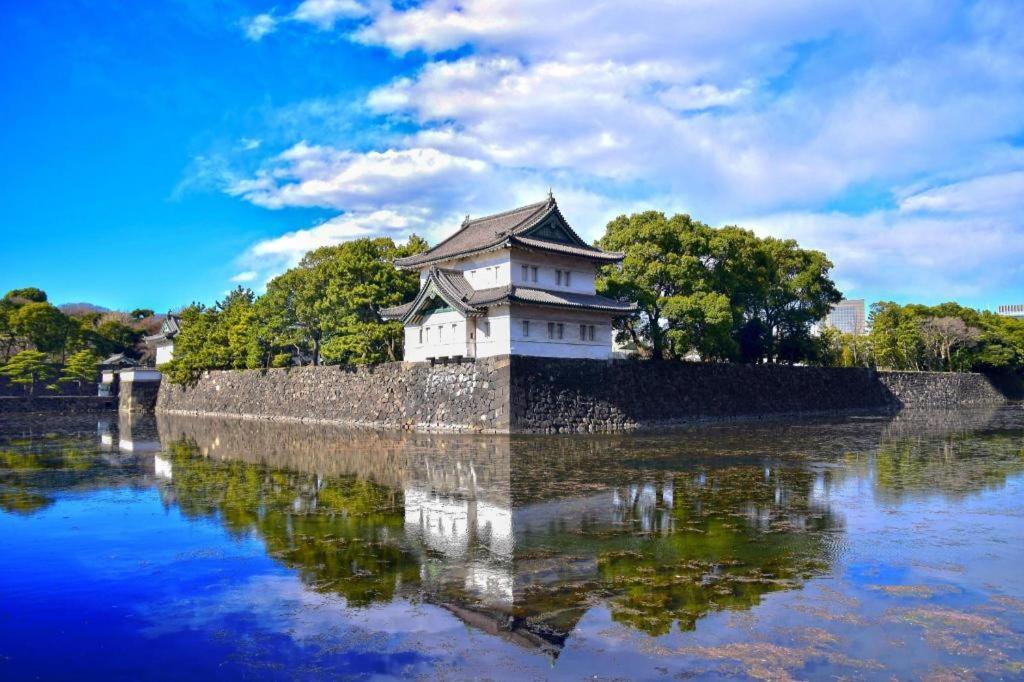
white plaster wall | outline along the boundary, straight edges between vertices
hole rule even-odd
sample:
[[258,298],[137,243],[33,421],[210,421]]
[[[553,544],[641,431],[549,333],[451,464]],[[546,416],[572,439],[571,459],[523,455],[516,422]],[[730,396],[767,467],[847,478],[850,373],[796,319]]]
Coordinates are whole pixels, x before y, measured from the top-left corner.
[[[610,359],[612,355],[611,333],[612,316],[588,311],[564,310],[538,307],[514,306],[511,315],[511,354],[546,357],[597,359]],[[564,324],[563,339],[548,339],[547,322]],[[595,325],[594,341],[579,339],[579,324]],[[523,336],[522,320],[530,320],[530,337]]]
[[[490,309],[490,314],[485,318],[478,318],[477,322],[476,343],[476,357],[480,358],[501,355],[509,355],[511,346],[511,320],[508,306],[497,306]],[[486,320],[490,322],[490,336],[483,335],[482,328]]]
[[[424,319],[419,326],[407,326],[405,330],[405,360],[410,361],[421,361],[431,358],[462,356],[467,357],[472,356],[471,334],[476,335],[472,324],[467,327],[466,318],[458,311],[435,312]],[[419,343],[419,332],[422,327],[424,334],[423,344]]]
[[169,362],[173,359],[173,344],[168,344],[166,345],[159,346],[156,348],[155,361],[158,366],[159,365]]
[[135,381],[140,382],[151,382],[160,381],[162,376],[160,372],[154,369],[139,368],[129,369],[120,371],[120,379],[122,383],[127,383]]
[[[485,254],[438,263],[444,269],[461,271],[471,286],[476,290],[507,286],[510,282],[510,257],[508,249]],[[420,282],[422,287],[430,268],[420,270]]]
[[[596,270],[595,265],[583,260],[540,253],[515,250],[512,254],[511,262],[512,284],[550,290],[594,294]],[[571,271],[570,286],[557,285],[557,270]],[[538,267],[538,282],[532,282],[532,270],[527,279],[523,280],[522,265]]]

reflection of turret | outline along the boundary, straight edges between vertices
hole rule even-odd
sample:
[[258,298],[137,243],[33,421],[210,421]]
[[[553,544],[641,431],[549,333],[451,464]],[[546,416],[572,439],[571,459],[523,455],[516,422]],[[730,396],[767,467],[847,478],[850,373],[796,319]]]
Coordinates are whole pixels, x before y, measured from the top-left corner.
[[118,422],[118,451],[125,453],[151,453],[158,452],[161,448],[161,443],[156,428],[156,420],[151,416],[142,416],[120,411]]

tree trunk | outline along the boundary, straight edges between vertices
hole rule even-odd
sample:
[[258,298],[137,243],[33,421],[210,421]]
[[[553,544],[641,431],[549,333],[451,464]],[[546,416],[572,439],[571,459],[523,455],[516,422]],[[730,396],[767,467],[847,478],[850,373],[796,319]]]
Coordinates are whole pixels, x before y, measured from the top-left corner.
[[320,362],[320,340],[318,336],[313,339],[313,366],[319,366]]

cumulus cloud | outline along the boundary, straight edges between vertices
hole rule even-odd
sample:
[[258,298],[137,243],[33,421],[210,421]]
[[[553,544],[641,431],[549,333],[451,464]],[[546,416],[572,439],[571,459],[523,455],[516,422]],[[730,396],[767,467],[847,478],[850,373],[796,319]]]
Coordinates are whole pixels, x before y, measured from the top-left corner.
[[357,152],[301,142],[277,156],[269,166],[252,177],[232,183],[227,189],[228,193],[242,197],[255,204],[266,208],[301,207],[326,207],[347,210],[367,210],[383,206],[434,203],[451,194],[445,187],[458,188],[460,183],[473,183],[489,169],[484,161],[446,153],[432,148],[391,149],[383,151]]
[[353,0],[304,0],[294,11],[291,15],[293,19],[313,24],[324,30],[332,28],[339,19],[357,18],[366,15],[367,11],[360,3]]
[[241,19],[240,25],[246,38],[257,43],[266,36],[277,31],[283,22],[298,22],[313,25],[322,30],[331,30],[339,20],[360,18],[367,14],[367,10],[357,0],[304,0],[291,13],[279,17],[271,13],[263,13]]
[[[228,192],[265,207],[322,206],[365,216],[381,210],[415,214],[432,226],[462,212],[501,209],[551,184],[584,214],[582,233],[595,237],[603,217],[646,205],[689,212],[712,223],[736,222],[749,215],[759,228],[804,239],[835,257],[838,277],[861,291],[906,291],[915,288],[932,298],[939,289],[979,292],[999,282],[984,264],[993,255],[1019,275],[994,244],[994,239],[1020,240],[1024,154],[1018,140],[1024,105],[1024,35],[1012,28],[1024,22],[1024,5],[998,0],[971,3],[791,0],[575,3],[553,0],[440,0],[406,3],[305,0],[287,18],[326,29],[341,27],[353,41],[419,56],[422,66],[370,91],[364,109],[393,130],[406,131],[367,151],[303,143],[268,161],[258,172],[230,183]],[[875,203],[853,215],[832,207],[858,201],[866,191]]]
[[267,13],[263,13],[242,20],[241,24],[245,36],[250,40],[257,42],[267,35],[276,31],[278,20],[271,14]]
[[1019,286],[1024,270],[1024,242],[1020,238],[1020,225],[1009,217],[976,215],[906,215],[895,209],[854,216],[838,212],[794,212],[747,218],[743,222],[759,233],[797,239],[802,245],[825,251],[834,263],[840,289],[883,292],[885,298],[924,301],[941,301],[992,296]]
[[243,283],[250,282],[256,279],[258,275],[255,271],[247,271],[241,272],[231,277],[230,281],[238,283]]

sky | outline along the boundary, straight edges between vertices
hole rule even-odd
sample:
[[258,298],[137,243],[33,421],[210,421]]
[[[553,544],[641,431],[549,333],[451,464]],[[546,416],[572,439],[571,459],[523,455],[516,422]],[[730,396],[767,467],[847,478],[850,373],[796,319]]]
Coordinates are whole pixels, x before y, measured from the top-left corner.
[[239,283],[257,290],[312,248],[363,236],[423,234],[432,244],[456,230],[465,215],[478,216],[543,199],[550,187],[569,222],[589,241],[616,215],[649,209],[685,213],[713,226],[736,224],[825,251],[834,263],[833,278],[848,297],[932,304],[952,300],[983,308],[1024,301],[1024,23],[1024,4],[1018,0],[965,2],[950,0],[648,0],[580,2],[576,0],[276,0],[168,0],[128,3],[100,0],[0,4],[0,244],[0,291],[38,285],[57,303],[85,301],[117,309],[174,309],[196,300],[210,304]]

